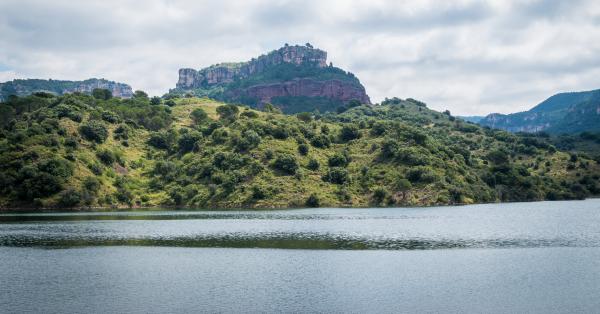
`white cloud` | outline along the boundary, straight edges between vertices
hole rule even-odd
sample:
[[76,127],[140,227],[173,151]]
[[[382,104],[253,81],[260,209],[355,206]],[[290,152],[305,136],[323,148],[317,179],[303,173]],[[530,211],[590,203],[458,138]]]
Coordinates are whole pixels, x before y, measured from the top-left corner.
[[125,82],[154,95],[163,94],[175,85],[179,67],[199,68],[223,61],[243,61],[288,43],[310,43],[329,52],[329,58],[335,65],[355,73],[361,79],[373,101],[395,96],[421,99],[436,109],[448,109],[457,114],[483,114],[491,112],[511,112],[525,110],[556,92],[597,88],[600,63],[600,3],[594,0],[565,2],[549,0],[509,1],[395,1],[391,0],[349,1],[287,1],[283,0],[205,1],[152,0],[146,1],[66,1],[3,0],[0,4],[0,81],[28,77],[35,78],[80,79],[99,77]]

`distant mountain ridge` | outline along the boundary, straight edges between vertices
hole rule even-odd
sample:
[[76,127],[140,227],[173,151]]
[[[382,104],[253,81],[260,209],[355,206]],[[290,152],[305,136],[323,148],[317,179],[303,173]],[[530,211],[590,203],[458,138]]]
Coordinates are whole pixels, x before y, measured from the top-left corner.
[[90,93],[97,88],[106,89],[110,91],[114,97],[129,98],[133,96],[132,88],[127,84],[101,79],[92,78],[86,80],[80,81],[32,79],[16,79],[8,82],[0,83],[0,100],[6,100],[10,95],[21,96],[26,96],[38,92],[47,92],[58,95],[75,92]]
[[494,113],[477,122],[482,125],[502,129],[513,132],[540,132],[542,131],[554,134],[567,133],[577,133],[587,131],[600,131],[600,89],[591,91],[560,93],[552,96],[528,111],[521,112],[510,114],[502,114]]
[[302,111],[311,111],[315,110],[330,111],[353,100],[366,104],[371,104],[370,99],[360,81],[351,73],[335,67],[331,64],[327,65],[327,52],[313,47],[309,44],[302,46],[297,45],[291,46],[286,44],[285,46],[247,62],[235,63],[222,63],[198,70],[185,68],[179,70],[179,79],[174,89],[170,93],[191,93],[196,96],[206,96],[228,102],[240,103],[256,107],[260,107],[267,103],[271,103],[282,108],[284,112],[292,113]]

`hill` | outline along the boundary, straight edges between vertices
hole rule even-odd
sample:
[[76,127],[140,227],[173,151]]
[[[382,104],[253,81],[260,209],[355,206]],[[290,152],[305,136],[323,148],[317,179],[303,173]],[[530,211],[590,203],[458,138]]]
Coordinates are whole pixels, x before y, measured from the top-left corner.
[[[3,120],[0,135],[0,207],[9,208],[112,206],[187,206],[209,208],[332,206],[422,205],[582,198],[599,192],[598,179],[600,171],[598,164],[585,155],[558,151],[544,139],[484,128],[429,109],[419,101],[393,98],[377,106],[358,105],[339,113],[283,115],[271,106],[265,106],[264,111],[224,104],[205,98],[176,98],[153,103],[142,92],[129,99],[99,99],[83,94],[55,96],[45,94],[13,99],[0,105],[5,108],[18,107],[22,111],[9,121]],[[30,111],[25,104],[33,104]]]
[[112,96],[126,98],[132,97],[133,93],[129,85],[103,79],[97,79],[93,78],[82,81],[78,81],[31,79],[18,79],[8,82],[0,83],[0,101],[7,100],[9,96],[13,95],[18,96],[25,96],[30,95],[36,92],[45,92],[60,95],[77,92],[90,94],[95,89],[106,89],[110,91]]
[[547,99],[528,111],[505,115],[503,114],[491,114],[482,119],[478,123],[482,125],[514,132],[537,132],[544,131],[552,134],[573,133],[585,132],[586,131],[596,132],[600,131],[600,89],[591,91],[557,94]]
[[327,53],[308,44],[304,46],[291,46],[286,44],[284,47],[253,59],[247,62],[237,63],[224,63],[197,70],[187,68],[179,70],[179,79],[175,89],[170,90],[170,95],[181,95],[190,94],[201,97],[205,96],[227,102],[248,105],[255,108],[261,108],[267,103],[273,104],[280,108],[286,113],[318,110],[322,112],[331,111],[354,100],[364,104],[370,104],[370,100],[359,80],[352,74],[327,63]]

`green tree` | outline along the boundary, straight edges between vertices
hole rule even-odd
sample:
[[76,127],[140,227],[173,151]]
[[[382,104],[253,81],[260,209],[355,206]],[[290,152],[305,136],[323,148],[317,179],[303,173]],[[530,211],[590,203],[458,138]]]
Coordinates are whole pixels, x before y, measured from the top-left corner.
[[295,157],[294,156],[290,154],[285,153],[277,156],[273,163],[274,168],[278,169],[287,174],[291,175],[295,174],[295,173],[298,168],[298,164]]
[[97,143],[103,143],[108,136],[108,131],[104,124],[98,121],[93,120],[83,124],[79,127],[79,132],[81,136],[88,140],[93,141]]
[[208,116],[206,112],[201,108],[197,108],[193,110],[190,115],[192,119],[196,124],[200,124],[208,119]]

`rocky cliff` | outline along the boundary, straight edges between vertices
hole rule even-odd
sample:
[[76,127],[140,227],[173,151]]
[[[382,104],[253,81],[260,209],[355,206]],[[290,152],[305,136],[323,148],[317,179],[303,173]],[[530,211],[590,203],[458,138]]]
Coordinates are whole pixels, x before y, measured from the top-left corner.
[[48,80],[34,79],[18,79],[0,84],[0,100],[6,99],[9,95],[23,96],[38,92],[47,92],[59,95],[76,92],[87,93],[91,93],[93,89],[100,88],[110,90],[114,97],[129,98],[133,96],[132,88],[129,85],[103,79],[97,79],[93,78],[82,81]]
[[[327,52],[314,48],[309,43],[304,46],[286,46],[244,63],[224,63],[215,65],[199,70],[187,68],[179,69],[179,79],[175,89],[170,92],[190,92],[199,96],[207,96],[221,100],[232,102],[238,102],[258,107],[266,103],[272,103],[285,109],[285,104],[279,103],[283,98],[288,99],[297,97],[325,99],[331,100],[331,108],[320,109],[336,109],[332,107],[355,99],[366,104],[370,104],[370,100],[363,86],[353,74],[327,64]],[[306,111],[312,110],[308,100]]]
[[497,113],[491,114],[482,119],[478,123],[482,125],[506,130],[512,132],[545,132],[557,134],[564,133],[576,133],[586,131],[600,131],[600,90],[594,90],[585,92],[565,93],[557,94],[549,98],[528,111],[520,112],[506,115]]

